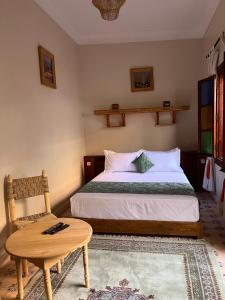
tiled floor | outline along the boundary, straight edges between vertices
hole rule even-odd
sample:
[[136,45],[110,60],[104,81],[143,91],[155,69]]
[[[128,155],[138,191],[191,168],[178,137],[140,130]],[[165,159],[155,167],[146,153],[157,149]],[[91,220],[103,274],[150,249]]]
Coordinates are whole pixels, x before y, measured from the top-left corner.
[[[198,195],[200,202],[200,209],[201,219],[203,223],[204,227],[204,238],[212,245],[215,250],[215,252],[225,281],[225,219],[218,216],[216,204],[214,200],[210,196],[208,193],[203,193]],[[0,299],[3,300],[11,299],[15,299],[17,293],[16,274],[14,263],[10,262],[9,264],[0,270]],[[38,269],[32,265],[30,265],[30,277],[26,278],[24,283],[26,283],[30,278]],[[64,216],[70,217],[70,212],[65,212]]]
[[216,202],[212,199],[208,193],[202,193],[197,195],[200,201],[200,210],[201,220],[203,224],[204,232],[204,239],[209,242],[210,245],[214,248],[214,252],[217,257],[217,260],[221,268],[222,273],[225,281],[225,221],[224,217],[219,216],[217,207]]

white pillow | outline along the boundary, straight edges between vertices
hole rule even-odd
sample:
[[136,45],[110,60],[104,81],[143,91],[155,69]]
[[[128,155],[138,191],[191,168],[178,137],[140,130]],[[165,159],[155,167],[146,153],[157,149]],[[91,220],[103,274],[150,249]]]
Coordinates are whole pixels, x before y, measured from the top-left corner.
[[149,169],[149,172],[182,172],[182,168],[180,166],[180,148],[176,148],[169,151],[149,151],[143,150],[146,155],[154,165],[153,167]]
[[119,153],[107,150],[104,150],[105,160],[105,169],[106,171],[117,172],[115,171],[122,172],[136,172],[137,170],[134,164],[132,162],[143,152],[139,151],[130,153]]

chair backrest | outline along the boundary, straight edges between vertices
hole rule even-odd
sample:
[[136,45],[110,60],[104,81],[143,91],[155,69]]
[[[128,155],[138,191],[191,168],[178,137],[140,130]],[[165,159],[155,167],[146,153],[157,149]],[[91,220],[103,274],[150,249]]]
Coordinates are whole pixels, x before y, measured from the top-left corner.
[[49,194],[48,180],[47,175],[45,170],[42,170],[42,174],[41,176],[29,177],[25,178],[13,179],[11,175],[7,175],[7,198],[9,206],[10,215],[12,222],[16,220],[17,219],[16,212],[16,207],[15,200],[23,199],[36,196],[43,195],[45,200],[45,203],[46,213],[51,213],[51,208]]

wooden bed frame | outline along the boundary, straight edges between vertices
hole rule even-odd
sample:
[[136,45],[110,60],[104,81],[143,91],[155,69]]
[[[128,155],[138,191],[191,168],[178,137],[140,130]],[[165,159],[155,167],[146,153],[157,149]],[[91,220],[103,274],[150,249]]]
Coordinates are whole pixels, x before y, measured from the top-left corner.
[[[137,220],[124,220],[102,219],[84,218],[80,218],[87,222],[92,226],[94,233],[105,233],[122,234],[145,235],[151,235],[174,236],[182,236],[191,237],[202,238],[202,225],[201,221],[195,222],[181,222],[159,221]],[[104,164],[105,156],[84,156],[84,163],[85,183],[92,179],[104,170]],[[182,167],[182,161],[181,164]]]
[[189,237],[202,238],[202,226],[201,222],[178,222],[162,221],[128,220],[124,220],[92,219],[80,218],[85,221],[91,225],[94,233],[106,233],[121,234],[144,235],[149,235],[172,236],[182,236]]

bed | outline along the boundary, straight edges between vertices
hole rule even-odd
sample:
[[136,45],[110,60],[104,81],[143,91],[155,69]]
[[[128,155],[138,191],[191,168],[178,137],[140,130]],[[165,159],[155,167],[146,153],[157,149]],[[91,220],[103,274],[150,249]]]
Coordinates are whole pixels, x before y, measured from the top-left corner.
[[157,171],[143,173],[122,171],[118,172],[113,172],[105,170],[81,188],[76,194],[71,197],[71,210],[72,216],[86,221],[92,225],[94,232],[105,233],[146,234],[184,236],[191,236],[201,238],[202,234],[202,226],[199,220],[199,205],[198,200],[187,178],[180,167],[175,171]]

